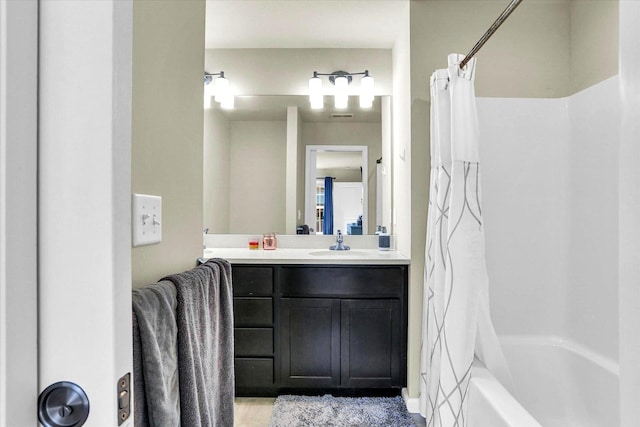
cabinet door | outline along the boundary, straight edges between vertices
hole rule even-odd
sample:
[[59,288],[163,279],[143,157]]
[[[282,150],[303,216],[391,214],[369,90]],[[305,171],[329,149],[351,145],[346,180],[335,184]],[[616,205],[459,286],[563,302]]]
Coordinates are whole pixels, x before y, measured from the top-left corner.
[[333,299],[282,298],[281,303],[280,332],[281,364],[281,385],[291,387],[334,387],[340,385],[340,300]]
[[341,343],[342,351],[341,374],[341,386],[346,387],[393,387],[402,386],[402,337],[400,302],[394,298],[383,300],[342,300],[341,309]]

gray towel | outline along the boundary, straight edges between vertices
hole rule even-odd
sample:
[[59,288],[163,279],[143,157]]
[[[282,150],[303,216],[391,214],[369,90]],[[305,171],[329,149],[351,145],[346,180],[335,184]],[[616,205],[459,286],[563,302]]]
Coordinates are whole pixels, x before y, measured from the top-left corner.
[[180,414],[176,317],[177,294],[173,283],[163,282],[132,290],[132,304],[136,322],[134,322],[134,362],[141,362],[141,372],[134,369],[134,386],[144,386],[136,391],[136,396],[144,392],[144,397],[135,397],[136,406],[142,401],[147,404],[135,410],[134,419],[136,427],[148,425],[155,427],[175,427],[180,425]]
[[144,391],[144,382],[142,356],[142,347],[137,317],[134,310],[132,313],[133,343],[133,368],[134,418],[134,423],[135,427],[145,427],[149,426],[149,422],[146,404],[146,397]]
[[183,273],[169,276],[164,279],[173,282],[177,290],[178,359],[179,363],[181,418],[182,426],[214,427],[233,426],[234,415],[233,322],[233,302],[230,263],[221,259],[211,259],[204,264]]

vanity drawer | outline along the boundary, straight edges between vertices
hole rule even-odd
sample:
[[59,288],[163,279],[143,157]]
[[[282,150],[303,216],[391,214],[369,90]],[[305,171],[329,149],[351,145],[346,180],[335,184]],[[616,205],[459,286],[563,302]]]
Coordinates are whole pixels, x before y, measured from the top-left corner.
[[368,266],[305,266],[301,267],[295,266],[283,266],[280,271],[281,285],[281,296],[289,296],[348,297],[356,295],[360,297],[399,297],[403,291],[407,273],[407,266]]
[[234,351],[237,356],[269,356],[273,355],[273,328],[236,328],[234,331]]
[[235,326],[272,326],[273,322],[273,299],[269,297],[234,297],[234,322]]
[[235,384],[236,388],[272,387],[274,384],[274,366],[272,358],[235,358]]
[[232,271],[232,282],[234,295],[239,296],[249,296],[272,295],[273,291],[273,268],[260,266],[233,266]]

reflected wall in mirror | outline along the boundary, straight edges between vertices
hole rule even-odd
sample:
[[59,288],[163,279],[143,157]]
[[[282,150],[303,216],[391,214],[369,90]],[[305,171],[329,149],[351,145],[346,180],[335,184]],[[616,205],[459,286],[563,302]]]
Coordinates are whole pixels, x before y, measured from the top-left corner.
[[374,165],[381,158],[384,135],[382,116],[390,117],[388,97],[376,97],[373,108],[366,110],[357,109],[357,97],[350,97],[350,109],[334,111],[328,103],[322,111],[310,110],[307,96],[237,96],[235,110],[221,110],[214,104],[211,109],[205,110],[204,131],[204,226],[212,233],[237,234],[261,234],[265,232],[275,232],[283,234],[295,234],[297,226],[307,223],[313,229],[315,224],[309,224],[305,207],[305,154],[307,145],[366,146],[368,170],[365,179],[367,191],[367,209],[363,216],[369,220],[362,234],[373,234],[379,221],[376,217],[377,198],[389,202],[381,203],[388,219],[391,211],[390,196],[376,196],[377,190],[381,190]]
[[363,208],[368,205],[368,146],[307,145],[305,159],[305,205],[306,223],[312,227],[316,234],[336,234],[338,229],[344,233],[358,235],[367,234],[368,226],[368,209]]

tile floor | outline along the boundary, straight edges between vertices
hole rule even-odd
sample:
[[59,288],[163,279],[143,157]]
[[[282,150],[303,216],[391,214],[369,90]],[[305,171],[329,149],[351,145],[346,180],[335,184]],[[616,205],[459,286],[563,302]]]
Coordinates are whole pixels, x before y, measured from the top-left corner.
[[269,427],[273,404],[276,398],[236,398],[235,402],[234,427]]
[[[276,398],[236,398],[235,401],[234,427],[268,427],[269,425],[273,404]],[[422,427],[426,426],[425,420],[418,414],[411,414],[416,427]]]

